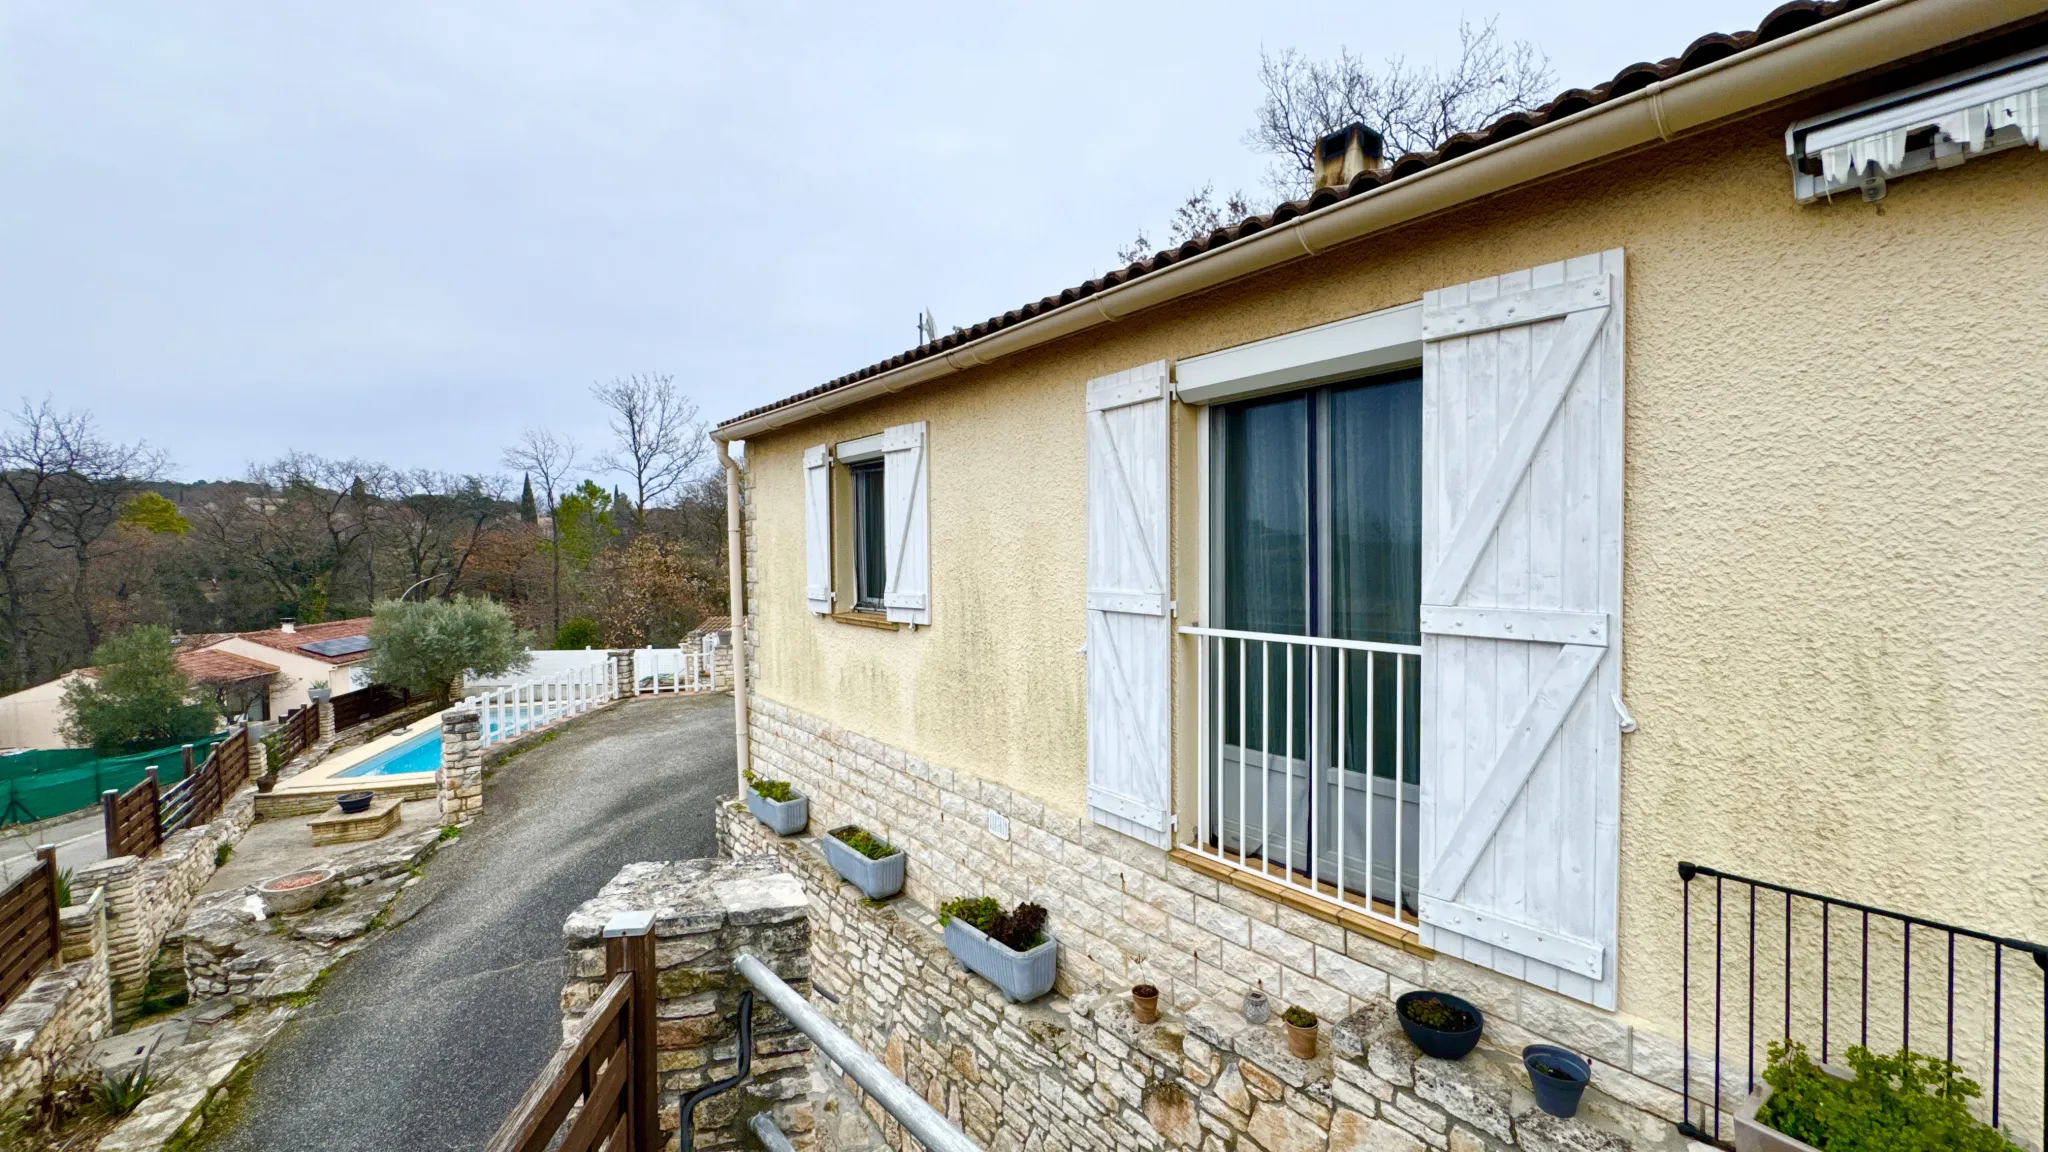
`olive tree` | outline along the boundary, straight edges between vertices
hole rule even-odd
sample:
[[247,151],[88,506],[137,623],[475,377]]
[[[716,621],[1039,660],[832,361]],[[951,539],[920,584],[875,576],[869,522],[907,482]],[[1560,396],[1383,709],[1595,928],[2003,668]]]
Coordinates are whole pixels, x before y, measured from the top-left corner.
[[375,604],[369,635],[372,646],[369,673],[374,682],[447,701],[456,680],[469,672],[491,677],[528,667],[530,639],[520,631],[508,609],[493,601],[460,595],[448,600],[403,601],[387,600]]

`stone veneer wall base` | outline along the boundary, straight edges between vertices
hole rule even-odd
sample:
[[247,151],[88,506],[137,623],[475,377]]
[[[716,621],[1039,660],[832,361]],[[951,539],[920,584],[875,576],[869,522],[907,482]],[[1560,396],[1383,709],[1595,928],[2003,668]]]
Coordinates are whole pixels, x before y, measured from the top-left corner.
[[[816,1004],[936,1103],[939,1098],[983,1147],[1186,1148],[1402,1152],[1518,1147],[1535,1151],[1680,1149],[1680,1046],[1629,1020],[1444,956],[1423,957],[1213,879],[1154,848],[757,696],[750,724],[756,772],[789,781],[811,798],[813,830],[854,822],[909,851],[906,899],[876,907],[836,877],[808,843],[775,837],[734,804],[716,814],[724,850],[738,854],[772,850],[804,883],[812,902]],[[949,961],[927,910],[954,896],[981,894],[1046,905],[1061,946],[1059,997],[1028,1006],[1004,1006],[998,992]],[[1399,1032],[1391,1000],[1417,986],[1456,992],[1487,1012],[1486,1044],[1455,1064],[1420,1057]],[[1559,1122],[1534,1110],[1518,1051],[1535,1042],[1557,1043],[1592,1057],[1596,1074],[1580,1119]],[[1276,1022],[1250,1029],[1234,1009],[1256,980],[1282,1005],[1303,1004],[1325,1021],[1326,1053],[1314,1062],[1293,1061]],[[1147,1028],[1130,1017],[1127,988],[1140,981],[1160,986],[1163,1023]],[[1740,1072],[1724,1084],[1724,1100],[1740,1099]],[[1063,1116],[1056,1140],[1038,1120]]]

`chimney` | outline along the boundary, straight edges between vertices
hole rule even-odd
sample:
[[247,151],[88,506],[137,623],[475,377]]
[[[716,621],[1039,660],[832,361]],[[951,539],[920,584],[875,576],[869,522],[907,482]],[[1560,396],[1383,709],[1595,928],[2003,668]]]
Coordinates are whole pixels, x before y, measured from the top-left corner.
[[280,621],[279,629],[282,633],[289,634],[296,634],[295,620],[291,618],[285,618]]
[[1344,187],[1361,172],[1379,169],[1383,156],[1383,140],[1381,136],[1361,123],[1355,122],[1348,127],[1322,137],[1317,144],[1314,189],[1319,190],[1326,187]]

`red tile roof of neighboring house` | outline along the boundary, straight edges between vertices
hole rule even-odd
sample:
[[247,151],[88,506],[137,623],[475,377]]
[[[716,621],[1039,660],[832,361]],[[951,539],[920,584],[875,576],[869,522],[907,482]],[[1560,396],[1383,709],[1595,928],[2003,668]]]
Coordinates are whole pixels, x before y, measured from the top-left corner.
[[180,651],[175,658],[177,666],[193,682],[203,684],[228,684],[273,676],[281,672],[277,666],[229,652],[217,650]]
[[696,626],[688,635],[695,637],[715,632],[729,631],[731,627],[731,621],[729,616],[721,615],[707,617]]
[[298,625],[292,633],[276,629],[238,633],[240,638],[272,648],[336,665],[352,664],[368,658],[368,651],[329,656],[307,650],[303,646],[317,641],[367,635],[371,617],[362,617],[322,623]]
[[1256,216],[1150,257],[833,380],[721,422],[720,428],[828,393],[914,362],[941,354],[1021,322],[1295,218],[1595,106],[1872,3],[1877,0],[1790,0],[1770,12],[1753,31],[1709,34],[1697,38],[1679,55],[1654,63],[1629,64],[1603,85],[1565,90],[1540,108],[1509,113],[1483,130],[1453,135],[1431,152],[1404,154],[1386,167],[1360,173],[1345,186],[1319,189],[1307,198],[1281,204],[1270,213]]

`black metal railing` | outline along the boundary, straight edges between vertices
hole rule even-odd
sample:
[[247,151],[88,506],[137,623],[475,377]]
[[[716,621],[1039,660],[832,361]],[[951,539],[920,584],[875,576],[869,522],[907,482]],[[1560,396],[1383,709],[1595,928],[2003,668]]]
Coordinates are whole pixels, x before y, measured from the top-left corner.
[[[1881,1052],[1913,1048],[1916,994],[1924,1038],[1931,1012],[1942,1058],[1982,1084],[1988,1123],[1998,1128],[2012,1119],[2011,1096],[2021,1082],[2011,1065],[2038,1065],[2043,1146],[2048,1148],[2048,946],[1961,927],[1681,861],[1684,928],[1682,983],[1684,1136],[1724,1144],[1722,1116],[1739,1102],[1724,1098],[1724,1087],[1741,1067],[1745,1094],[1759,1084],[1759,1028],[1766,1046],[1774,1040],[1816,1044],[1823,1063],[1853,1044]],[[1711,881],[1711,1002],[1706,1001],[1708,974],[1695,971],[1695,881]],[[1697,1093],[1692,1019],[1711,1014],[1712,1089]],[[2042,1050],[2029,1052],[2018,1028],[2040,1024]],[[1916,955],[1924,976],[1932,966],[1935,981],[1914,985]],[[1724,1052],[1739,1043],[1738,1059],[1724,1065]]]

